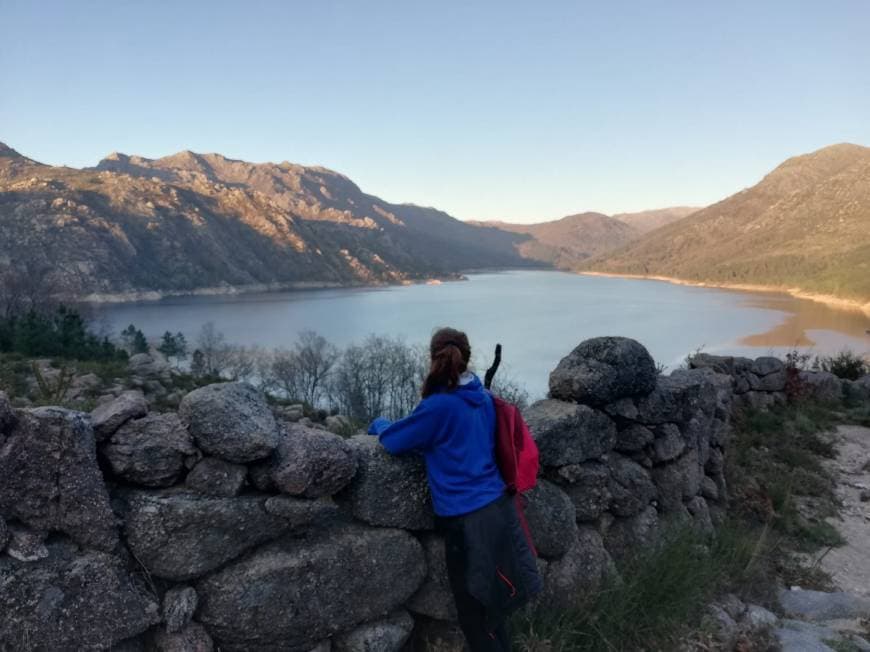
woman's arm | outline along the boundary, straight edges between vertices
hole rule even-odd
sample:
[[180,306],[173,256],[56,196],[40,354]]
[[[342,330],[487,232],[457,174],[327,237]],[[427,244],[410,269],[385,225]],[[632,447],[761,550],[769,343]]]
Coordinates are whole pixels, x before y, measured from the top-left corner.
[[394,422],[382,417],[375,419],[369,426],[368,433],[379,436],[381,442],[385,449],[392,454],[399,454],[414,451],[421,452],[429,447],[436,431],[437,421],[437,410],[430,399],[423,399],[409,416]]

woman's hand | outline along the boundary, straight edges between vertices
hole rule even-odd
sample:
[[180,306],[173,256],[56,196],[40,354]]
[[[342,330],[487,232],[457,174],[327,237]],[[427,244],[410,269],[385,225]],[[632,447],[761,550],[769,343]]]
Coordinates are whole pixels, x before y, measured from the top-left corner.
[[379,435],[390,426],[392,422],[390,420],[383,417],[379,417],[374,419],[369,426],[368,431],[368,435]]

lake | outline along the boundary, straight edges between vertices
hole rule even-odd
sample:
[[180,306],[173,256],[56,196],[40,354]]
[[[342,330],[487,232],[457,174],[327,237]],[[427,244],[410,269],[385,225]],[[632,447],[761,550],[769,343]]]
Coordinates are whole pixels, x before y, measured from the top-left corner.
[[815,354],[829,354],[848,348],[861,354],[870,351],[870,317],[778,293],[754,293],[677,285],[656,281],[587,276],[551,271],[508,271],[470,275],[467,281],[428,285],[298,291],[257,294],[172,298],[150,302],[99,305],[95,310],[105,329],[115,334],[132,322],[150,338],[158,338],[165,330],[183,332],[192,346],[202,325],[212,321],[231,343],[272,347],[290,347],[299,331],[313,329],[338,346],[360,341],[370,333],[400,336],[410,343],[427,342],[434,328],[447,324],[467,331],[471,340],[477,369],[488,367],[495,343],[503,343],[503,370],[538,397],[546,393],[548,372],[581,340],[600,335],[620,335],[635,338],[644,344],[658,362],[672,368],[682,363],[686,355],[700,349],[709,353],[757,356],[770,352],[781,354],[797,346]]

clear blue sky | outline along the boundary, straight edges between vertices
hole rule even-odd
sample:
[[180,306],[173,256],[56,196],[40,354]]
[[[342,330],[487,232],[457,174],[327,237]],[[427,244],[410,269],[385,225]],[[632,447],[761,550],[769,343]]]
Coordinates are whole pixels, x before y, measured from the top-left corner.
[[53,164],[92,165],[112,150],[156,157],[187,149],[255,161],[289,161],[333,167],[383,199],[437,206],[462,219],[546,220],[585,210],[616,212],[680,204],[705,205],[752,184],[786,157],[845,140],[870,146],[870,0],[556,2],[348,1],[66,1],[0,0],[0,140],[36,159]]

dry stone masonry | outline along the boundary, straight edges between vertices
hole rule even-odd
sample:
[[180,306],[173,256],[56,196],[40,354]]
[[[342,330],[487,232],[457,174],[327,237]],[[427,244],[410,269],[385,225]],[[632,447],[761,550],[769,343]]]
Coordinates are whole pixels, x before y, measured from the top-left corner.
[[[182,398],[178,414],[151,412],[144,392],[122,388],[88,415],[58,408],[14,410],[0,393],[0,649],[161,650],[206,652],[212,650],[355,652],[398,650],[410,640],[456,636],[455,610],[447,581],[442,539],[435,531],[424,466],[416,456],[392,457],[369,435],[343,437],[305,424],[300,410],[271,408],[257,391],[241,383],[221,383],[198,389]],[[541,450],[542,476],[528,498],[528,519],[536,541],[545,589],[538,602],[552,607],[569,606],[615,569],[614,562],[653,545],[668,523],[691,523],[708,532],[724,514],[727,492],[724,470],[732,409],[748,406],[764,407],[784,400],[792,376],[779,360],[695,356],[689,369],[662,376],[644,347],[631,339],[608,337],[585,341],[561,361],[550,377],[550,397],[529,407],[525,415]],[[870,397],[870,382],[845,383],[822,373],[802,378],[817,398],[848,393]],[[145,355],[131,360],[141,390],[160,380],[167,371]],[[332,429],[346,434],[349,422],[334,418]]]

